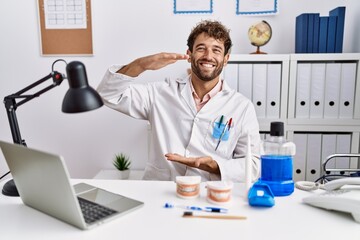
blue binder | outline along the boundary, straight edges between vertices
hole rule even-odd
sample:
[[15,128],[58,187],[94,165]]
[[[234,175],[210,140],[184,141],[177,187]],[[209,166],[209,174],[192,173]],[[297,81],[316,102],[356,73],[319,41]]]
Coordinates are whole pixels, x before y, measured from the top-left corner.
[[308,15],[308,27],[307,44],[307,53],[313,53],[313,44],[314,28],[314,14],[310,13]]
[[320,25],[320,14],[314,14],[314,22],[313,41],[313,53],[319,53],[319,41]]
[[328,23],[328,17],[320,17],[319,22],[319,53],[326,53],[327,51],[327,41]]
[[308,18],[309,14],[305,13],[302,14],[296,17],[296,21],[295,32],[296,30],[295,37],[295,53],[307,53],[307,49],[308,29]]
[[344,30],[345,16],[345,12],[346,8],[344,7],[337,7],[329,12],[329,16],[336,16],[337,18],[336,30],[335,45],[335,53],[342,53],[343,49],[343,40]]
[[328,21],[328,28],[327,45],[327,53],[335,53],[335,44],[336,32],[337,20],[337,16],[329,16]]

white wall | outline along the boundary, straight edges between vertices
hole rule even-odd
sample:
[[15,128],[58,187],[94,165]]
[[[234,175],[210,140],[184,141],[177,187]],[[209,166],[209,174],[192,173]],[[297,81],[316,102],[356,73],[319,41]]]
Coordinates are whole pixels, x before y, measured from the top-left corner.
[[[304,12],[318,12],[322,15],[328,15],[328,11],[338,6],[347,6],[346,13],[344,43],[344,52],[360,52],[360,27],[359,23],[360,9],[360,1],[356,0],[341,1],[337,0],[279,0],[280,14],[275,16],[260,17],[240,16],[235,14],[236,0],[214,0],[214,13],[210,15],[173,15],[173,0],[92,0],[92,12],[94,57],[61,57],[68,61],[77,60],[82,61],[86,66],[90,84],[95,87],[100,81],[107,67],[114,63],[126,63],[137,57],[162,51],[185,53],[187,37],[192,27],[202,19],[210,18],[219,20],[230,28],[234,44],[232,52],[238,54],[251,52],[255,50],[249,43],[247,36],[248,27],[253,23],[263,19],[269,22],[273,28],[273,38],[262,50],[271,53],[294,53],[295,17]],[[144,168],[144,162],[147,158],[147,149],[146,122],[135,120],[104,107],[92,112],[72,115],[61,113],[62,99],[67,89],[66,81],[61,86],[18,108],[17,114],[22,136],[30,147],[37,148],[64,155],[72,177],[79,178],[93,177],[101,168],[112,168],[111,161],[114,154],[121,151],[131,156],[134,170]],[[41,57],[40,52],[37,0],[1,0],[0,15],[0,98],[17,91],[48,74],[51,70],[51,63],[59,57]],[[142,79],[160,80],[167,76],[184,75],[188,63],[179,63],[156,72],[148,72],[142,75]],[[5,110],[0,108],[0,140],[12,141]],[[4,174],[8,169],[1,154],[0,159],[0,175]],[[57,70],[64,72],[64,66],[57,64]]]

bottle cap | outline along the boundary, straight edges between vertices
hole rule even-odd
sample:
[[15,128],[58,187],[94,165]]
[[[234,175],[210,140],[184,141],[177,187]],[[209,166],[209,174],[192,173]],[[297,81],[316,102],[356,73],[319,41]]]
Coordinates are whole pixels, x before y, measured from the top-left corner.
[[282,122],[271,122],[270,131],[270,135],[273,136],[284,136],[284,123]]

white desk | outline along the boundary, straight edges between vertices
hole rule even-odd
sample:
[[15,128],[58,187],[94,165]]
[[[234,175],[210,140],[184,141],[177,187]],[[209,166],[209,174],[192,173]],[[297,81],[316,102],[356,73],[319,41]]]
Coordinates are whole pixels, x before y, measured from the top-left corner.
[[101,226],[91,230],[83,231],[28,207],[23,205],[20,198],[15,198],[0,196],[0,219],[1,239],[78,239],[94,239],[98,240],[107,239],[163,239],[180,240],[225,239],[274,239],[279,240],[286,239],[317,240],[324,239],[328,240],[353,239],[360,239],[360,224],[356,223],[349,214],[328,211],[311,207],[302,203],[301,198],[311,193],[296,190],[290,197],[277,197],[275,206],[271,208],[256,208],[250,207],[243,197],[242,184],[234,184],[232,204],[228,206],[230,210],[229,214],[243,215],[247,216],[248,220],[230,220],[186,218],[182,218],[183,210],[179,208],[169,209],[162,208],[165,202],[203,206],[209,206],[205,199],[206,192],[205,185],[202,183],[201,196],[196,200],[185,200],[175,197],[175,182],[169,182],[120,180],[73,180],[73,183],[84,182],[143,201],[145,205],[141,208]]

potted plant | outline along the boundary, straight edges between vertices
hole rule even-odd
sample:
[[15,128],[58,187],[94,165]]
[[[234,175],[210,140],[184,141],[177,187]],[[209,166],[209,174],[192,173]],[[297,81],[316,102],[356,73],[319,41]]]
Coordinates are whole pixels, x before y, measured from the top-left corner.
[[118,175],[120,179],[129,179],[131,161],[130,161],[129,157],[122,153],[119,154],[116,154],[113,161],[113,164],[118,171]]

